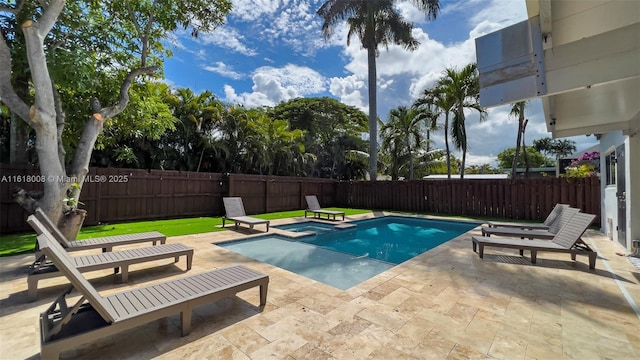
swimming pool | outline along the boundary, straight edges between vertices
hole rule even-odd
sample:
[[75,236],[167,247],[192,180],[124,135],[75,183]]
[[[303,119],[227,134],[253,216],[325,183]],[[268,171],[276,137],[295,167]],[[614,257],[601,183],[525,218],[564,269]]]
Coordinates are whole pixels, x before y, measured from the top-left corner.
[[331,224],[327,224],[314,221],[305,221],[303,222],[274,226],[274,228],[295,232],[313,232],[317,234],[332,231],[335,229],[335,225]]
[[358,226],[349,229],[339,230],[294,239],[279,235],[269,235],[251,239],[218,243],[217,245],[266,263],[285,269],[343,290],[351,287],[460,235],[480,225],[476,223],[421,219],[396,216],[388,216],[352,222]]

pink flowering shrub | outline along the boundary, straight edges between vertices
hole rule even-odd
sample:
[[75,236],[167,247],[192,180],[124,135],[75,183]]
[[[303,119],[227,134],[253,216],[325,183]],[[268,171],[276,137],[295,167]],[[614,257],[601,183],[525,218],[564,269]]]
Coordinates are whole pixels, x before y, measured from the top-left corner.
[[566,169],[565,177],[582,177],[599,176],[600,154],[597,150],[593,152],[586,152],[572,162]]

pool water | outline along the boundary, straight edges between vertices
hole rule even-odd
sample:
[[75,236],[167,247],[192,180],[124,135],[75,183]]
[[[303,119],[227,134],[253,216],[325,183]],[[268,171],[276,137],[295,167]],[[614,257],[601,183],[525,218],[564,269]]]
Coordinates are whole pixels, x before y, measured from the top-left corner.
[[255,259],[287,270],[317,281],[324,283],[342,290],[346,290],[396,265],[366,258],[359,258],[349,254],[338,252],[301,242],[297,242],[280,235],[273,235],[248,240],[234,241],[217,245]]
[[335,230],[335,225],[331,224],[327,224],[313,221],[306,221],[292,224],[274,226],[274,228],[295,232],[313,232],[317,234],[324,233]]
[[348,289],[372,277],[460,235],[480,225],[475,223],[433,220],[392,216],[353,222],[356,227],[331,231],[294,239],[279,235],[270,235],[244,240],[221,243],[217,245],[269,264],[285,269],[343,290]]
[[392,216],[357,222],[355,233],[349,234],[349,232],[331,234],[327,236],[302,237],[301,241],[318,246],[329,249],[388,262],[395,264],[399,264],[475,228],[478,224],[472,223],[421,219]]

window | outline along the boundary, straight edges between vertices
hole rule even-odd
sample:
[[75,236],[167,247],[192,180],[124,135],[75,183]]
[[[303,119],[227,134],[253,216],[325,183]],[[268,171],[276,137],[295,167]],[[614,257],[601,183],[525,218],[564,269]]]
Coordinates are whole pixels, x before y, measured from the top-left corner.
[[615,154],[615,152],[609,153],[611,154],[606,155],[606,185],[615,185],[616,183],[617,161]]

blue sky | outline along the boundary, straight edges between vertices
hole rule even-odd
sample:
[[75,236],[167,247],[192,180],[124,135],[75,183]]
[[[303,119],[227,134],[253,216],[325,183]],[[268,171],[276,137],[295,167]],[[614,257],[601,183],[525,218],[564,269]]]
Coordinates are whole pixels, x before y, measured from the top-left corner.
[[[346,27],[339,28],[327,43],[321,35],[321,19],[315,13],[325,0],[233,0],[233,10],[225,24],[211,33],[201,33],[197,39],[191,37],[188,31],[176,33],[172,40],[174,56],[165,62],[166,81],[173,86],[190,88],[197,92],[208,90],[217,95],[221,100],[250,107],[272,105],[298,97],[314,97],[329,96],[368,112],[366,51],[362,49],[358,39],[352,38],[351,45],[347,46]],[[460,68],[475,60],[475,38],[524,20],[526,16],[525,0],[441,0],[441,11],[437,19],[429,22],[410,2],[399,0],[398,7],[405,18],[414,22],[414,36],[422,43],[416,51],[410,52],[396,46],[390,46],[388,50],[382,49],[377,60],[378,80],[378,116],[385,120],[390,109],[404,105],[409,105],[427,88],[433,85],[447,67]],[[485,122],[479,123],[477,114],[468,113],[468,129],[470,149],[467,158],[468,164],[494,163],[497,154],[506,148],[515,146],[517,120],[509,116],[509,106],[488,109],[489,115]],[[531,144],[534,139],[551,136],[546,130],[540,100],[529,102],[527,113],[529,120],[526,135],[527,144]],[[576,141],[578,150],[592,146],[598,141],[593,137],[580,136],[569,139]],[[436,146],[444,148],[443,138],[442,133],[435,138]]]

